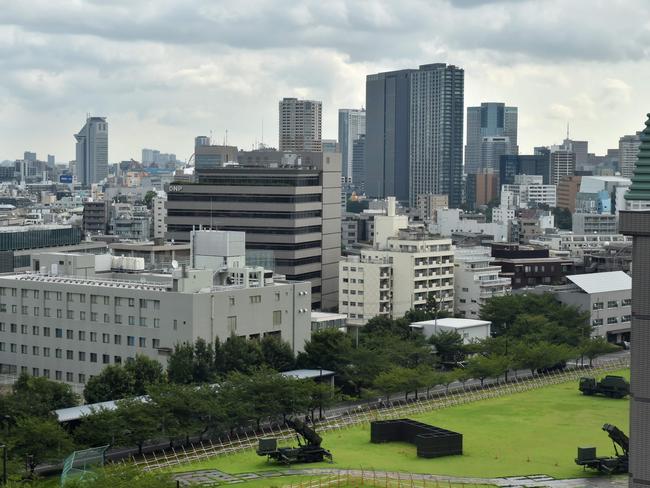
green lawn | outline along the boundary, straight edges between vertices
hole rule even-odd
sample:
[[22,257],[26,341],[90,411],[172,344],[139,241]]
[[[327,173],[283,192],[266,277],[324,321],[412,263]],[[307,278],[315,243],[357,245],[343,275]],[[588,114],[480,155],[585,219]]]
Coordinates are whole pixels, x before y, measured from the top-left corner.
[[[559,478],[583,477],[586,473],[574,463],[577,446],[597,446],[600,455],[613,454],[612,443],[601,428],[604,423],[612,423],[627,433],[629,401],[599,397],[587,397],[579,394],[577,381],[436,411],[411,418],[463,433],[464,455],[432,459],[417,459],[414,446],[399,443],[373,444],[369,442],[369,424],[323,435],[323,445],[333,453],[334,464],[297,465],[292,467],[317,467],[321,466],[476,477],[498,477],[518,475],[544,474]],[[230,473],[262,471],[275,468],[263,459],[250,451],[223,457],[218,457],[199,463],[178,466],[175,471],[185,471],[214,468]],[[629,371],[617,373],[629,377]]]

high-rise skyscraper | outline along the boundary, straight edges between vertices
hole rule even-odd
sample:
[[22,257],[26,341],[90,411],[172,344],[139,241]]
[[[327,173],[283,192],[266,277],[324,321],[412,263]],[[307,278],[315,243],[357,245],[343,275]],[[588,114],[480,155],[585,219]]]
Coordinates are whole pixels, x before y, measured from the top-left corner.
[[650,486],[650,408],[650,369],[648,361],[650,355],[650,209],[650,165],[650,113],[645,123],[646,127],[639,137],[640,145],[629,192],[625,196],[629,208],[647,209],[645,210],[620,211],[619,216],[619,229],[621,233],[633,236],[632,263],[631,361],[630,435],[629,456],[629,488],[640,488]]
[[[518,119],[518,107],[507,107],[504,103],[488,102],[475,107],[467,107],[467,136],[465,150],[465,172],[469,174],[478,173],[486,170],[498,172],[498,166],[499,158],[488,160],[483,159],[486,155],[498,153],[509,155],[518,155],[518,137],[517,133]],[[499,148],[490,148],[494,145]]]
[[353,154],[355,141],[366,134],[366,113],[365,109],[339,109],[338,116],[339,114],[338,125],[339,141],[342,157],[343,176],[346,182],[361,185],[362,182],[354,181]]
[[623,177],[631,178],[632,176],[637,159],[641,142],[640,133],[633,135],[625,135],[619,139],[619,169]]
[[352,160],[352,182],[358,193],[365,193],[365,161],[366,139],[365,134],[361,134],[353,143]]
[[279,151],[307,151],[318,152],[322,151],[322,102],[311,100],[299,100],[295,98],[284,98],[279,104]]
[[448,194],[450,207],[459,207],[462,199],[462,157],[464,82],[464,71],[452,65],[437,63],[421,66],[417,69],[405,70],[368,75],[366,83],[366,192],[374,197],[396,196],[398,200],[414,205],[418,194]]
[[86,123],[79,132],[75,134],[76,144],[76,172],[78,181],[85,186],[97,183],[106,178],[108,171],[108,125],[105,117],[88,117]]

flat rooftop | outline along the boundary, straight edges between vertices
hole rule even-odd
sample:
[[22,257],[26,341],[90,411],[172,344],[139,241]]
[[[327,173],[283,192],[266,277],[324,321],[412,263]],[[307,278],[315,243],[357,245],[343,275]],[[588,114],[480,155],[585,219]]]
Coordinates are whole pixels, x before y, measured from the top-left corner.
[[482,320],[459,318],[439,318],[441,319],[416,322],[410,324],[411,327],[416,328],[422,328],[426,325],[434,325],[457,329],[471,328],[472,327],[487,326],[491,325],[491,322]]

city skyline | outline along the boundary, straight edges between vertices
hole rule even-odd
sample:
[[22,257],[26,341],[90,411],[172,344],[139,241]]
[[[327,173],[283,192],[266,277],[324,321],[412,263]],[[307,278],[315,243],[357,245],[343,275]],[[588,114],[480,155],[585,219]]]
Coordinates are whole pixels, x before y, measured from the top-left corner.
[[[154,9],[143,3],[133,16],[117,4],[24,2],[3,4],[0,35],[8,49],[0,64],[5,74],[0,83],[0,159],[17,159],[27,150],[57,155],[57,161],[74,160],[74,148],[68,137],[87,113],[106,117],[111,125],[110,162],[139,156],[142,147],[156,147],[186,160],[192,152],[192,137],[212,131],[215,141],[222,141],[227,129],[229,142],[248,149],[258,140],[273,146],[277,138],[277,104],[284,96],[323,100],[323,138],[336,138],[338,109],[363,106],[366,74],[444,61],[461,67],[466,73],[465,107],[498,100],[520,108],[520,153],[529,155],[535,145],[560,143],[568,121],[574,138],[588,141],[597,154],[617,145],[618,137],[635,132],[638,107],[650,101],[641,84],[650,70],[645,64],[648,32],[636,27],[644,23],[641,0],[628,5],[640,15],[631,16],[607,2],[532,2],[453,0],[414,5],[377,2],[368,5],[362,15],[347,1],[324,8],[316,3],[288,4],[283,9],[263,0],[245,9],[228,1],[217,8],[203,2],[169,2]],[[564,27],[567,18],[582,18],[569,32]],[[436,38],[429,36],[435,18],[447,19],[436,25]],[[290,39],[276,32],[292,32]],[[262,36],[267,28],[276,34]]]

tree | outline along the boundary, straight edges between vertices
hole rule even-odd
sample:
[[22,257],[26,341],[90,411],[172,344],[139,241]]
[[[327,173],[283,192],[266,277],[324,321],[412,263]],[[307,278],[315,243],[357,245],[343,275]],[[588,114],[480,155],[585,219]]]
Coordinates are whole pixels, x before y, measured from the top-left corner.
[[513,355],[515,363],[517,367],[529,369],[533,375],[537,370],[554,367],[570,358],[574,356],[575,351],[571,348],[565,345],[558,345],[545,342],[532,343],[532,344],[520,342],[513,347]]
[[135,379],[125,368],[120,365],[109,365],[103,369],[99,375],[91,377],[86,384],[84,391],[84,397],[87,403],[96,403],[106,401],[119,399],[134,395],[135,391]]
[[129,445],[136,445],[138,448],[138,453],[142,455],[142,448],[145,442],[156,436],[159,432],[160,423],[156,409],[154,405],[148,402],[135,398],[128,398],[117,401],[117,410],[120,420],[124,425],[124,440]]
[[224,367],[225,372],[239,371],[242,372],[248,372],[253,370],[262,364],[262,354],[259,342],[247,339],[246,337],[239,337],[233,334],[226,340],[222,348]]
[[580,345],[579,349],[580,353],[589,359],[589,365],[591,368],[593,361],[597,356],[618,351],[620,347],[607,341],[604,337],[592,337],[587,339]]
[[141,354],[137,354],[134,360],[128,361],[124,367],[125,371],[133,378],[133,391],[135,395],[142,395],[146,394],[148,386],[164,383],[166,379],[162,365],[157,361]]
[[193,382],[194,364],[194,347],[189,342],[183,342],[185,343],[175,345],[174,350],[168,359],[167,368],[167,375],[170,382],[181,384],[189,384]]
[[161,426],[162,434],[171,439],[183,437],[188,444],[190,435],[199,432],[202,426],[200,413],[204,410],[200,404],[203,397],[198,389],[192,385],[169,384],[149,387],[150,403]]
[[150,209],[151,209],[153,205],[153,199],[157,197],[157,192],[152,190],[149,191],[148,190],[144,197],[143,202],[149,210]]
[[76,477],[66,480],[65,485],[66,488],[86,488],[91,485],[94,488],[151,488],[170,487],[175,486],[170,474],[166,472],[156,471],[145,471],[133,465],[127,464],[113,464],[102,467],[93,471],[92,479]]
[[298,363],[300,367],[329,369],[338,373],[342,372],[349,363],[352,349],[352,343],[350,337],[346,334],[336,329],[331,328],[319,331],[313,334],[310,340],[305,342],[304,351],[298,355]]
[[381,373],[375,378],[373,385],[375,389],[385,396],[387,404],[390,400],[390,395],[401,391],[403,387],[403,383],[401,373],[402,373],[401,368],[393,368],[389,370]]
[[430,337],[429,342],[434,346],[438,356],[443,363],[453,365],[462,360],[464,356],[464,342],[462,336],[455,331],[446,331],[442,330]]
[[74,406],[78,404],[79,399],[68,384],[52,381],[42,377],[32,377],[26,373],[22,373],[13,385],[13,393],[8,400],[8,407],[12,412],[13,416],[38,416],[42,417],[50,415],[53,410]]
[[194,383],[204,383],[213,381],[215,377],[216,372],[214,368],[214,352],[213,345],[208,343],[202,338],[198,338],[195,343],[194,348],[193,362],[192,375]]
[[107,445],[115,446],[123,444],[123,435],[125,428],[124,419],[120,416],[116,410],[109,410],[105,408],[93,409],[91,413],[82,417],[79,424],[73,431],[74,440],[78,445],[92,447]]
[[263,338],[260,343],[263,362],[269,367],[277,371],[287,371],[293,369],[295,362],[295,358],[291,346],[286,342],[277,337],[269,335]]
[[482,387],[483,387],[485,379],[491,377],[496,378],[505,373],[508,368],[508,360],[506,357],[497,355],[489,356],[476,355],[470,359],[467,364],[467,370],[469,375],[474,378],[479,379]]
[[411,333],[409,325],[411,321],[403,319],[395,320],[385,315],[378,315],[369,320],[361,330],[361,334],[362,338],[367,337],[381,335],[389,335],[404,338],[408,337]]
[[54,419],[46,419],[34,417],[24,417],[18,419],[11,440],[11,453],[20,459],[27,459],[30,472],[33,476],[36,466],[46,461],[59,461],[67,455],[73,448],[73,442],[69,436]]

